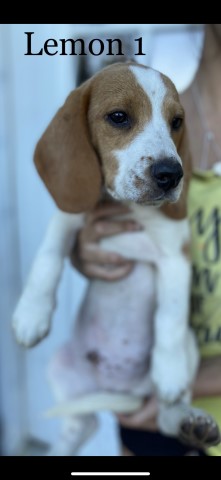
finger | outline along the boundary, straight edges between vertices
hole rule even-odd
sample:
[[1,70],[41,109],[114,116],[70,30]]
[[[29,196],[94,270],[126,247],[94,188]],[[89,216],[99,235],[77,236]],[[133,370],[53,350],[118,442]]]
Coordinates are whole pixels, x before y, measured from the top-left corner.
[[111,252],[107,252],[92,246],[91,250],[86,248],[85,249],[81,256],[77,252],[76,254],[76,249],[73,249],[70,255],[70,260],[73,266],[79,271],[90,278],[94,278],[98,274],[98,279],[111,280],[116,280],[124,277],[128,275],[133,268],[134,264],[132,261],[129,261],[117,254]]
[[133,220],[112,221],[108,221],[102,220],[104,221],[98,221],[86,229],[82,230],[81,237],[81,241],[87,241],[87,243],[100,240],[102,238],[111,236],[122,233],[127,232],[139,231],[143,229],[143,226],[139,223]]
[[97,243],[92,243],[88,243],[88,234],[86,242],[84,241],[82,231],[76,241],[70,253],[70,261],[75,267],[79,269],[80,263],[88,262],[100,264],[106,264],[119,266],[128,264],[128,259],[127,259],[119,254],[114,252],[104,250],[97,245]]
[[95,264],[104,265],[113,265],[120,266],[128,264],[128,259],[114,252],[110,252],[105,250],[103,250],[96,245],[98,244],[88,244],[81,248],[79,253],[80,261],[86,262],[90,262]]
[[89,263],[85,265],[84,265],[83,269],[81,273],[89,278],[94,278],[107,281],[116,281],[121,279],[128,275],[132,270],[134,265],[132,262],[128,263],[128,264],[112,269],[107,268],[107,266],[99,266],[96,264]]

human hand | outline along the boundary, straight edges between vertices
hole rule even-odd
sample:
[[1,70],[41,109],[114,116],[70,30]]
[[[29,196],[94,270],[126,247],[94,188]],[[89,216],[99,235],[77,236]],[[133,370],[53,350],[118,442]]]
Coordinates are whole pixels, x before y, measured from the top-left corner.
[[134,413],[129,415],[117,414],[118,422],[124,427],[152,431],[158,431],[157,419],[158,407],[156,397],[152,396],[145,400],[142,407]]
[[87,215],[84,227],[78,232],[75,244],[71,253],[71,262],[78,271],[87,277],[110,281],[118,280],[128,275],[131,271],[133,267],[133,262],[126,259],[119,254],[102,250],[99,245],[99,241],[103,238],[118,234],[125,232],[131,232],[141,230],[142,226],[134,220],[121,220],[113,219],[112,217],[129,213],[130,209],[120,203],[107,202],[98,205],[94,210]]

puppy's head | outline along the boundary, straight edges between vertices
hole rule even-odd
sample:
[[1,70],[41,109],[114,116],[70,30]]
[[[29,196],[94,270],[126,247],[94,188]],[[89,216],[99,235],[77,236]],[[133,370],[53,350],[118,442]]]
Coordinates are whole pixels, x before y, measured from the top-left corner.
[[187,154],[187,145],[184,121],[184,111],[180,103],[178,94],[172,82],[164,75],[152,69],[136,64],[116,64],[106,68],[97,74],[72,93],[53,119],[37,146],[35,154],[35,162],[41,176],[60,209],[70,212],[80,212],[90,209],[99,200],[103,186],[115,199],[131,201],[145,205],[161,205],[167,202],[178,202],[183,186],[183,175],[189,166],[185,165]]

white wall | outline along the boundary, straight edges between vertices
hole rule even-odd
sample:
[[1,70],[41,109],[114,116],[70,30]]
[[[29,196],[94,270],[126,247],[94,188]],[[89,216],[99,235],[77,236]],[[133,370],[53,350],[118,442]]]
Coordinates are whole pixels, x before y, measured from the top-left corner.
[[16,447],[25,429],[25,421],[22,414],[22,405],[25,400],[24,395],[23,371],[24,365],[24,355],[15,343],[11,333],[11,327],[10,323],[11,313],[19,293],[20,277],[20,256],[18,238],[17,208],[16,193],[15,162],[14,153],[15,149],[14,140],[15,135],[14,112],[11,83],[12,76],[10,69],[12,64],[8,61],[10,49],[8,27],[2,27],[0,31],[0,46],[7,45],[8,49],[0,48],[0,174],[0,223],[1,227],[0,244],[0,425],[1,445],[6,453],[12,453]]
[[[21,439],[32,436],[50,442],[54,440],[59,428],[59,420],[45,420],[41,414],[54,403],[46,378],[46,367],[51,356],[60,345],[68,338],[76,311],[85,287],[85,281],[67,265],[60,287],[58,303],[51,334],[38,346],[26,352],[17,346],[10,327],[12,313],[27,277],[30,267],[55,206],[37,174],[32,161],[34,147],[43,130],[75,84],[75,74],[73,58],[65,57],[60,62],[60,57],[34,57],[24,56],[25,46],[24,31],[35,31],[40,45],[49,37],[68,37],[73,28],[69,25],[9,25],[1,28],[2,41],[0,51],[1,92],[0,101],[4,115],[0,116],[1,160],[0,186],[1,190],[0,217],[4,232],[0,239],[1,268],[0,285],[1,322],[0,326],[1,358],[0,383],[1,387],[0,398],[1,422],[4,426],[2,440],[4,453],[9,454],[14,452]],[[106,424],[112,424],[112,419],[104,415],[104,427],[86,451],[88,455],[99,451],[101,455],[113,450],[115,442],[105,448],[102,431]]]

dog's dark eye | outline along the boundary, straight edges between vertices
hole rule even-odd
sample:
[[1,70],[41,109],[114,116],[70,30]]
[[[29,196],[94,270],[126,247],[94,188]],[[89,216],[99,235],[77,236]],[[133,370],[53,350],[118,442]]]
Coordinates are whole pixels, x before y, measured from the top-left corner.
[[129,124],[129,120],[128,116],[125,112],[121,111],[115,111],[117,112],[113,112],[107,115],[108,120],[117,127],[120,126],[118,127],[128,126]]
[[179,130],[180,126],[181,127],[183,120],[181,117],[174,117],[171,124],[173,130]]

